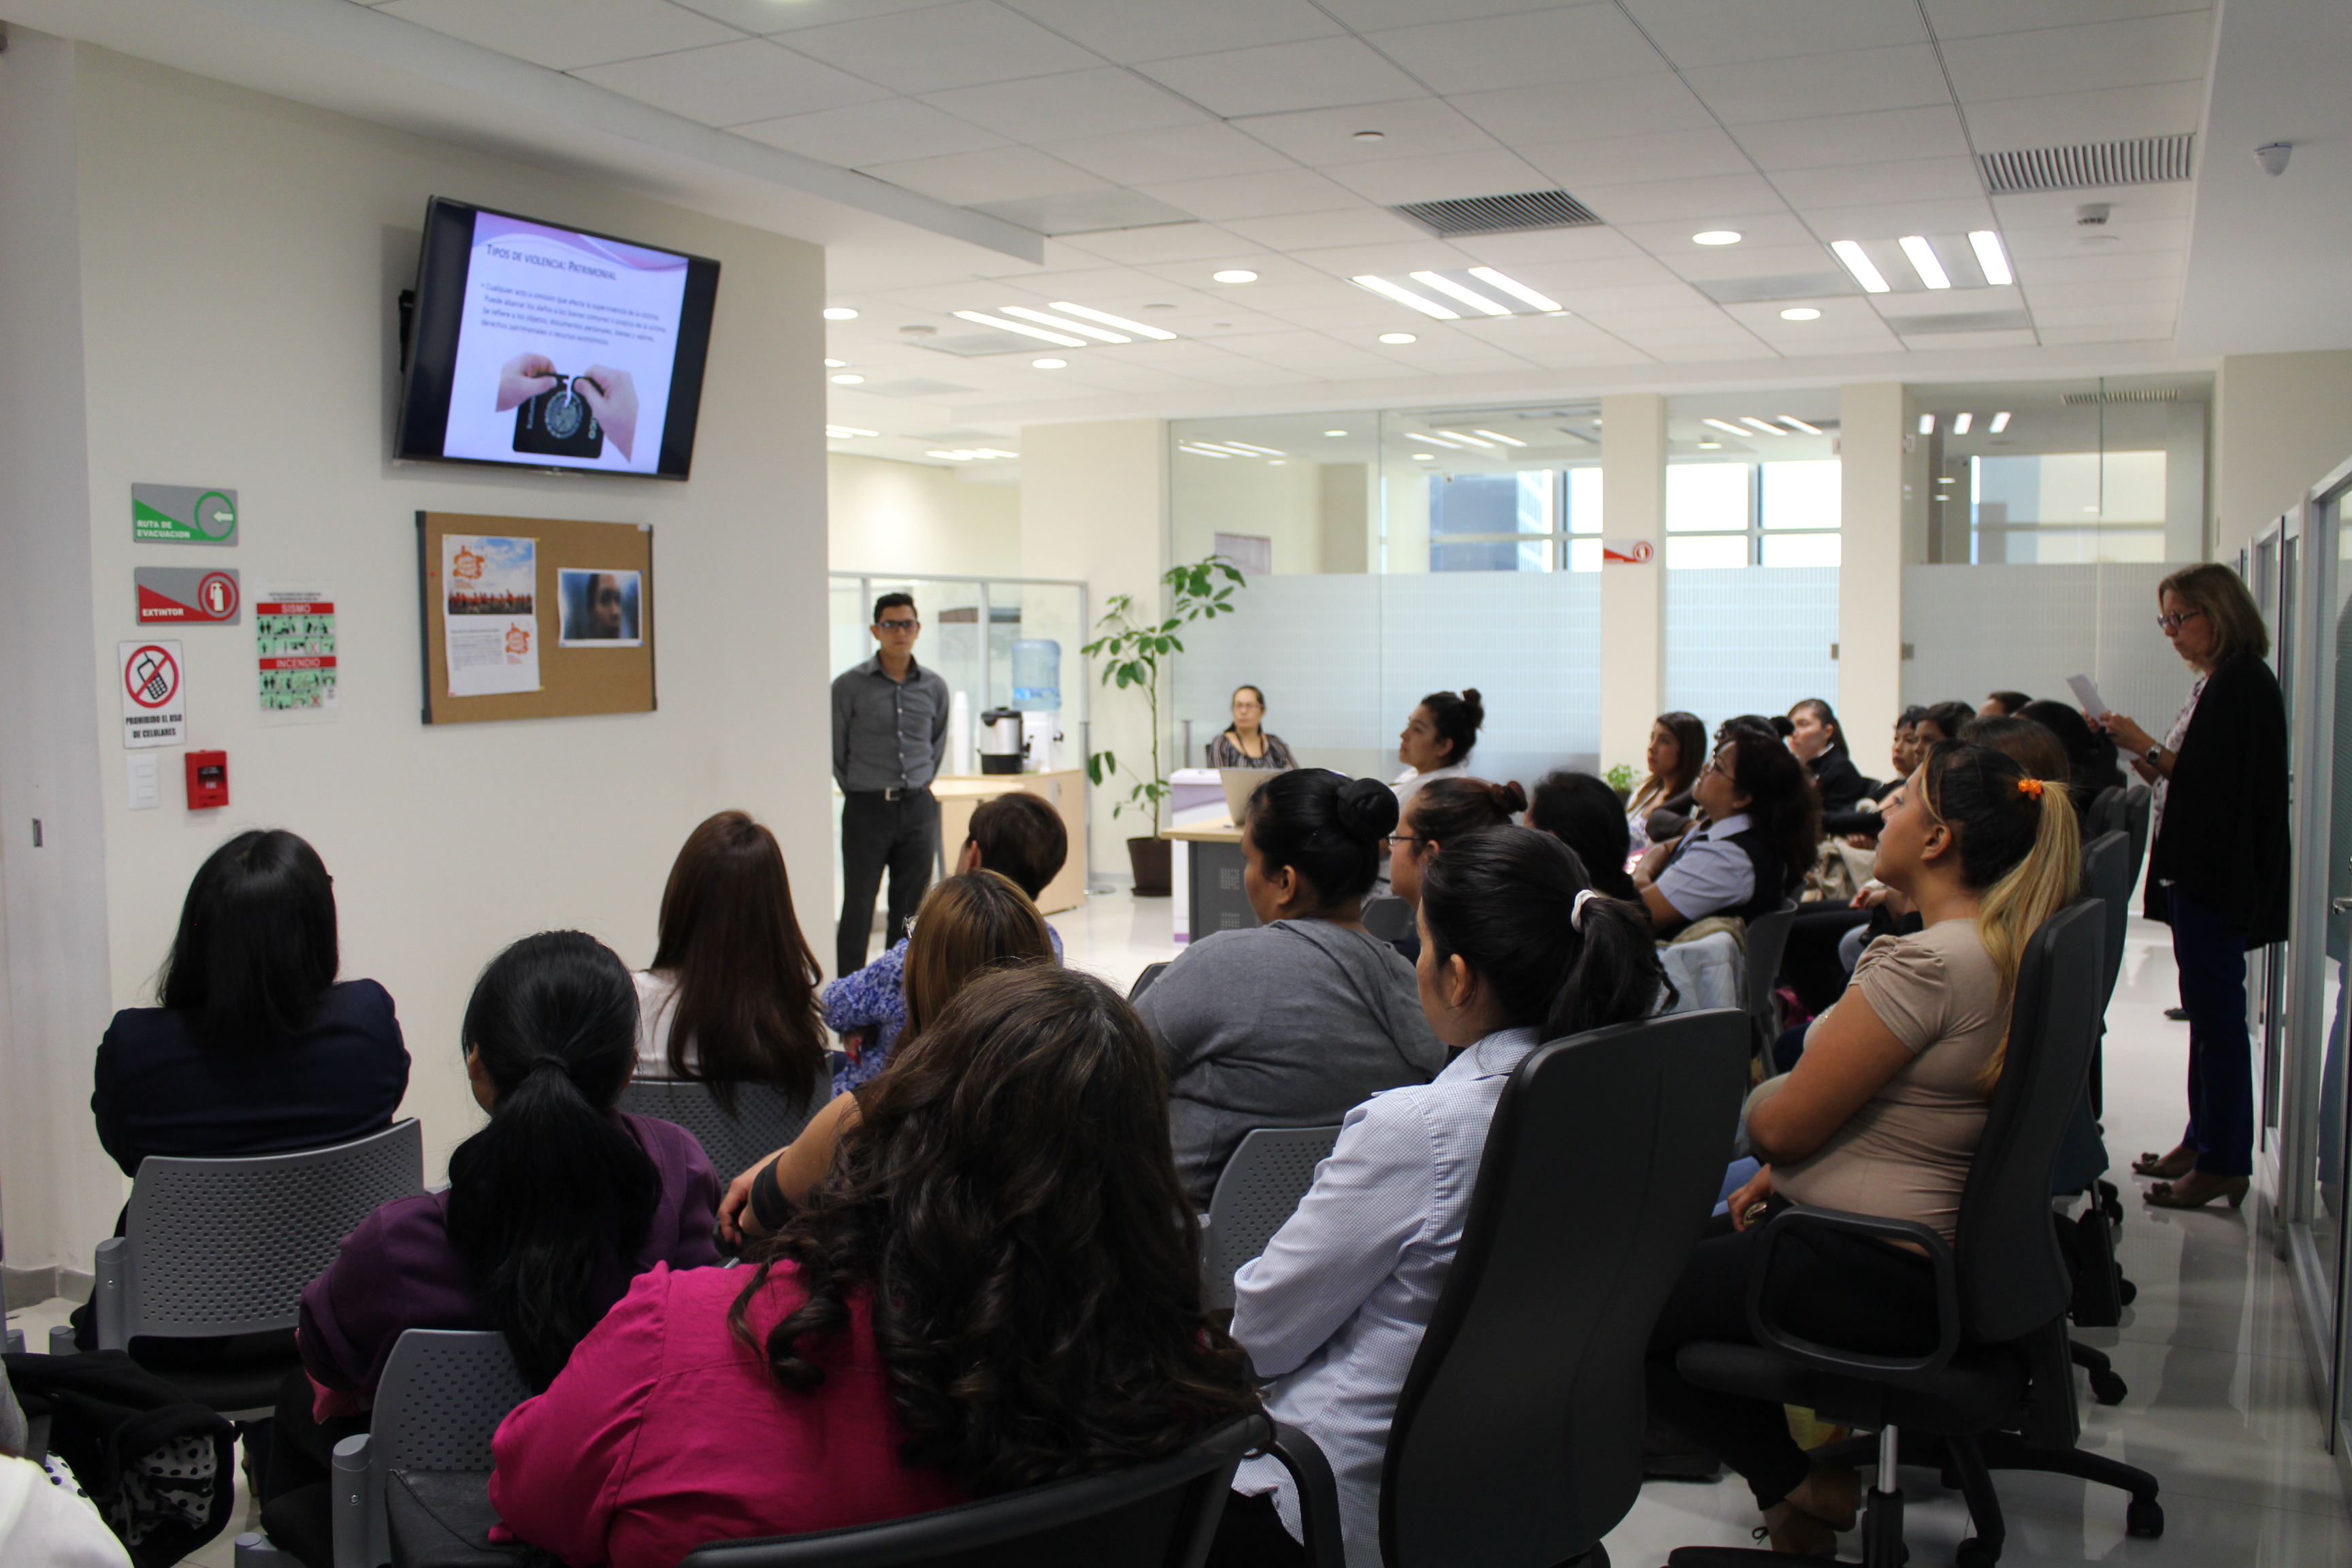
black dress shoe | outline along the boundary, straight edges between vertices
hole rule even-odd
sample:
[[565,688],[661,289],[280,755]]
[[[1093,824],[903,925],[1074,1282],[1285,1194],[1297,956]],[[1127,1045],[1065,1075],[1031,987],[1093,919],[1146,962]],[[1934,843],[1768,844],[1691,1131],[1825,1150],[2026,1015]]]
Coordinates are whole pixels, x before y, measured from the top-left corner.
[[2183,1022],[2189,1021],[2189,1016],[2186,1008],[2178,1006],[2166,1009],[2164,1015],[2168,1020]]

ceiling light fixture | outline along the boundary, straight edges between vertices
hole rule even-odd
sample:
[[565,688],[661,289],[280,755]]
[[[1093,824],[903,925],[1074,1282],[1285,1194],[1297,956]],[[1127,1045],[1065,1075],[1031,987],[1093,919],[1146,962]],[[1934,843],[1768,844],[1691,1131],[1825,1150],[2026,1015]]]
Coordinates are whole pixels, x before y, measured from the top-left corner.
[[1446,436],[1469,446],[1489,450],[1495,449],[1496,443],[1455,430],[1449,430],[1443,432]]
[[1213,280],[1219,283],[1231,284],[1244,284],[1257,281],[1259,275],[1255,271],[1243,268],[1231,268],[1218,271],[1213,274]]
[[1568,313],[1559,302],[1490,267],[1479,267],[1467,269],[1469,275],[1547,313],[1564,314]]
[[1322,433],[1327,437],[1345,437],[1349,433],[1344,430],[1328,430]]
[[1932,290],[1949,289],[1953,283],[1929,241],[1922,236],[1908,236],[1901,238],[1898,243],[1927,288]]
[[1192,444],[1195,447],[1206,450],[1213,451],[1228,457],[1239,457],[1254,455],[1230,442],[1212,441],[1202,438],[1194,438]]
[[1791,416],[1780,416],[1779,418],[1780,423],[1804,434],[1818,436],[1824,434],[1819,427]]
[[1936,426],[1936,416],[1931,412],[1920,416],[1917,427],[1919,435],[1929,435],[1934,433]]
[[1513,313],[1509,309],[1447,279],[1436,272],[1423,270],[1408,274],[1412,279],[1449,296],[1489,316],[1508,316]]
[[1744,237],[1741,232],[1726,229],[1714,229],[1698,232],[1691,237],[1693,243],[1712,247],[1739,243]]
[[1355,284],[1434,318],[1442,320],[1458,320],[1460,313],[1377,276],[1362,275],[1350,279]]
[[1376,130],[1362,130],[1352,133],[1352,139],[1360,142],[1375,142],[1385,139],[1385,132]]
[[1203,456],[1223,459],[1231,458],[1234,454],[1215,450],[1194,445],[1181,445],[1179,449],[1189,454]]
[[1286,466],[1286,459],[1271,459],[1266,466],[1272,467]]
[[826,428],[827,438],[844,439],[856,437],[869,437],[877,436],[878,432],[873,430],[829,424]]
[[1954,416],[1951,430],[1954,435],[1967,435],[1972,427],[1973,412],[1964,411]]
[[1286,453],[1281,450],[1234,440],[1228,440],[1221,444],[1226,447],[1269,457],[1286,457]]
[[1993,231],[1973,231],[1968,236],[1988,285],[2005,286],[2014,281],[2014,274],[1998,234]]
[[1732,435],[1743,437],[1748,437],[1749,432],[1738,426],[1717,418],[1707,417],[1702,419],[1702,423]]
[[1719,441],[1702,441],[1696,444],[1701,450],[1720,450],[1723,444]]
[[1407,431],[1401,433],[1404,438],[1415,440],[1452,449],[1460,449],[1460,444],[1444,437],[1417,432]]
[[1867,293],[1883,293],[1890,291],[1891,286],[1869,258],[1858,242],[1848,240],[1833,241],[1830,249]]
[[1999,434],[2006,431],[2011,417],[2011,412],[2001,411],[1995,414],[1989,426],[1989,433]]
[[1496,441],[1515,447],[1524,447],[1528,444],[1525,441],[1481,427],[1477,427],[1476,434],[1489,437]]
[[973,310],[958,310],[952,313],[958,318],[976,323],[1045,341],[1063,347],[1080,348],[1087,346],[1082,339],[1010,319]]
[[1780,427],[1752,416],[1741,416],[1741,422],[1762,433],[1776,437],[1789,433]]
[[1418,340],[1414,334],[1403,332],[1391,332],[1380,334],[1378,341],[1384,344],[1398,345],[1413,343]]
[[1033,368],[1044,370],[1055,370],[1067,367],[1068,361],[1052,356],[1032,360]]
[[836,359],[825,358],[823,363],[827,369],[835,369],[845,368],[847,363]]
[[[1068,315],[1075,315],[1156,341],[1171,341],[1178,335],[1160,328],[1150,326],[1098,310],[1066,301],[1049,301],[1048,309]],[[1145,309],[1173,309],[1173,306],[1146,305]]]
[[1002,314],[1020,317],[1057,331],[1078,333],[1082,336],[1113,343],[1126,343],[1133,341],[1130,336],[1104,328],[1066,320],[1028,307],[1017,306],[1000,307]]
[[1790,321],[1811,321],[1820,319],[1822,313],[1819,309],[1808,307],[1792,307],[1780,311],[1780,319]]
[[1417,452],[1411,454],[1412,460],[1433,461],[1435,457],[1432,454]]
[[862,374],[834,374],[830,379],[835,384],[852,385],[862,384],[866,379]]
[[1946,475],[1937,477],[1936,482],[1940,485],[1955,483],[1957,476]]
[[856,319],[859,313],[856,310],[845,307],[825,308],[822,312],[824,320],[832,321],[845,321]]

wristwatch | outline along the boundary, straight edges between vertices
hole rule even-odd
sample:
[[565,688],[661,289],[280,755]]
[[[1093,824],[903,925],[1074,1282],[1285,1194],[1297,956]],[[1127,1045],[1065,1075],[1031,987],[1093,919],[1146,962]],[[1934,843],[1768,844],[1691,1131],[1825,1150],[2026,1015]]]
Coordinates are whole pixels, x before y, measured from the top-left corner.
[[2161,742],[2151,745],[2143,755],[2143,762],[2151,768],[2157,767],[2159,755],[2166,750]]

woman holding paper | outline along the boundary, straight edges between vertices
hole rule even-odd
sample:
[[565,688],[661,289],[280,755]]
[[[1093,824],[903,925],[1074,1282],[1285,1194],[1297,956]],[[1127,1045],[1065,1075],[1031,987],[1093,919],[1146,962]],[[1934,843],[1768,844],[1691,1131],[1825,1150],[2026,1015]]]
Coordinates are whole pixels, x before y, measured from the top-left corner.
[[2252,1142],[2252,1068],[2245,986],[2245,952],[2285,938],[2288,925],[2287,726],[2279,687],[2266,662],[2269,637],[2252,597],[2234,571],[2210,562],[2182,569],[2158,584],[2159,626],[2197,674],[2186,704],[2160,742],[2119,712],[2091,713],[2155,789],[2155,814],[2145,913],[2172,925],[2181,1003],[2191,1026],[2189,1084],[2190,1116],[2182,1142],[2167,1154],[2146,1153],[2133,1164],[2136,1173],[2160,1178],[2147,1195],[2158,1207],[2197,1207],[2220,1198],[2237,1207],[2249,1187]]

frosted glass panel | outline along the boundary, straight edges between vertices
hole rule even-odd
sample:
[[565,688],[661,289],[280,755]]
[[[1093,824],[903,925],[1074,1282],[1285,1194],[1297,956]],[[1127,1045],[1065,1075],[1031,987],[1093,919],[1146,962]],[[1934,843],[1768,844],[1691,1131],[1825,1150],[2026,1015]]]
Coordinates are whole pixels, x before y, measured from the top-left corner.
[[2021,689],[2033,696],[2072,701],[2064,679],[2076,673],[2090,674],[2109,703],[2160,736],[2185,700],[2191,676],[2154,624],[2156,585],[2178,563],[2051,565],[1906,565],[1903,574],[1905,637],[1917,651],[1904,666],[1901,689],[1906,705],[1957,699],[1975,704],[1992,689]]
[[1340,759],[1375,747],[1386,719],[1380,701],[1381,577],[1360,574],[1294,574],[1255,579],[1234,596],[1235,612],[1184,629],[1185,652],[1174,656],[1174,719],[1192,721],[1192,747],[1179,765],[1204,766],[1206,747],[1230,722],[1229,696],[1241,684],[1256,685],[1265,696],[1265,730],[1282,738],[1304,765],[1346,766]]
[[1838,570],[1835,566],[1674,570],[1670,562],[1665,588],[1665,708],[1694,711],[1712,727],[1725,719],[1745,712],[1779,713],[1808,696],[1838,701],[1838,668],[1830,648],[1838,638]]

